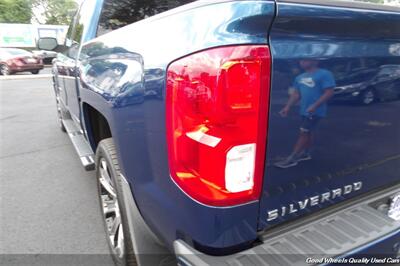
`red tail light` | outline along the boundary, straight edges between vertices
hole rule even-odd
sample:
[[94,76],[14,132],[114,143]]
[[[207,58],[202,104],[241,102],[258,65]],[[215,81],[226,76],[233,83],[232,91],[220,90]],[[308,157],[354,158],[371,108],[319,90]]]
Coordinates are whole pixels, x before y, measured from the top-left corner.
[[196,200],[202,203],[215,206],[226,206],[239,204],[255,200],[260,197],[265,153],[269,95],[270,55],[268,47],[263,45],[238,45],[209,49],[175,61],[169,66],[167,74],[167,134],[169,154],[169,164],[172,178],[186,193]]

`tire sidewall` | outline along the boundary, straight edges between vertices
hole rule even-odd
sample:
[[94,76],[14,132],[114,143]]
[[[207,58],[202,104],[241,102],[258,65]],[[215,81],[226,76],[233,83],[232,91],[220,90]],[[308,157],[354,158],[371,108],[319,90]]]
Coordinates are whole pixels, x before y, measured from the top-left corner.
[[[10,75],[11,74],[10,71],[9,67],[7,65],[3,64],[2,64],[0,66],[0,74],[4,76]],[[6,71],[3,70],[6,69]]]
[[[113,145],[112,141],[111,139],[107,139],[100,142],[97,149],[96,154],[96,176],[98,185],[98,191],[100,204],[99,204],[104,225],[105,232],[107,236],[107,242],[109,246],[114,261],[116,265],[137,265],[137,261],[133,250],[132,243],[133,243],[130,236],[130,230],[129,225],[127,221],[127,214],[122,192],[120,169],[119,170],[118,160],[111,158],[109,149],[109,145]],[[102,158],[105,159],[110,170],[112,180],[114,184],[117,196],[118,203],[120,207],[121,223],[122,223],[124,239],[124,255],[122,258],[118,258],[113,252],[112,246],[108,239],[108,233],[106,228],[106,224],[105,220],[103,216],[103,210],[101,205],[100,190],[99,176],[100,174],[98,166]],[[104,144],[106,140],[108,143],[108,145]]]

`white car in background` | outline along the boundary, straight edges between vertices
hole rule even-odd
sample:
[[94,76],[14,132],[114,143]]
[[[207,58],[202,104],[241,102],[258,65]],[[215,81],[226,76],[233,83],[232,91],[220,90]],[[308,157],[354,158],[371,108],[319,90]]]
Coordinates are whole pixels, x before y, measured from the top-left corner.
[[34,55],[43,59],[44,64],[51,64],[53,59],[56,57],[57,57],[57,52],[44,50],[33,50],[32,52]]

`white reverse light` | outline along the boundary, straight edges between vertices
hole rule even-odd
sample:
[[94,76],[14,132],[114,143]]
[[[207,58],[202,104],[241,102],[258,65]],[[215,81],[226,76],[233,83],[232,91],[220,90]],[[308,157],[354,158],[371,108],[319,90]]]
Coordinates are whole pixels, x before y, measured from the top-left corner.
[[226,189],[230,192],[239,192],[249,190],[253,188],[254,184],[255,152],[256,154],[256,143],[240,145],[234,147],[230,149],[226,156],[225,179],[225,185]]

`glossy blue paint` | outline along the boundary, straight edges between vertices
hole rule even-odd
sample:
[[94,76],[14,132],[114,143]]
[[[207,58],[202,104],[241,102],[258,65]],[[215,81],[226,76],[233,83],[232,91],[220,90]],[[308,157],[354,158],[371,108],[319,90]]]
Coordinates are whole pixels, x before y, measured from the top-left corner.
[[197,51],[217,46],[236,44],[268,44],[267,33],[274,14],[274,3],[270,1],[222,1],[218,3],[207,2],[190,4],[133,24],[93,40],[83,45],[78,65],[81,85],[80,93],[83,104],[88,104],[102,113],[108,120],[118,151],[123,174],[130,182],[135,199],[144,218],[150,227],[168,244],[178,238],[182,238],[198,247],[220,248],[225,248],[251,242],[256,239],[259,202],[228,208],[216,208],[203,205],[192,200],[174,184],[169,175],[165,128],[165,74],[169,63],[176,59]]
[[[396,13],[300,4],[278,3],[277,8],[278,15],[274,21],[270,34],[273,65],[267,157],[263,193],[260,208],[260,218],[259,229],[264,229],[350,198],[361,193],[400,181],[400,121],[398,117],[400,110],[400,14]],[[313,160],[300,162],[297,166],[285,169],[277,168],[275,164],[290,154],[298,136],[301,119],[297,107],[293,108],[288,117],[284,118],[279,113],[287,101],[294,78],[304,72],[299,63],[303,60],[307,60],[332,73],[336,81],[335,94],[328,106],[328,116],[320,121],[315,134],[315,144],[311,151]],[[312,207],[309,200],[307,207],[301,210],[297,202],[360,181],[364,182],[361,190],[334,198]],[[291,214],[282,215],[278,219],[267,221],[267,212],[278,208],[281,215],[283,205],[287,214],[291,203],[294,207]],[[374,92],[376,102],[364,106],[360,100],[370,89]]]
[[[58,77],[78,77],[76,94],[64,95],[66,107],[81,118],[89,140],[91,130],[83,106],[89,105],[99,111],[108,121],[117,149],[124,176],[128,179],[142,216],[154,232],[169,245],[178,237],[204,251],[218,253],[224,248],[248,244],[257,238],[257,232],[348,198],[345,196],[315,207],[305,209],[271,222],[266,221],[267,211],[358,181],[363,181],[363,188],[355,195],[399,180],[400,121],[396,116],[400,109],[396,70],[400,63],[400,15],[395,13],[295,4],[277,3],[270,1],[199,1],[149,18],[94,39],[102,3],[95,0],[88,28],[84,31],[83,44],[77,64],[69,70],[62,55],[56,63]],[[165,76],[168,65],[176,59],[204,49],[218,46],[240,44],[269,44],[272,52],[273,66],[266,168],[261,201],[228,208],[216,208],[200,204],[191,199],[175,185],[169,175],[165,128]],[[284,120],[277,113],[285,104],[292,81],[301,71],[298,60],[316,60],[320,67],[333,73],[337,83],[334,99],[346,102],[329,104],[328,117],[321,122],[312,161],[304,162],[293,168],[277,169],[273,164],[289,153],[298,133],[299,116],[295,110]],[[371,87],[382,102],[366,106],[353,103]],[[80,108],[70,103],[70,97],[80,97]],[[392,67],[390,78],[381,72]],[[65,78],[57,81],[65,87]],[[94,150],[95,143],[91,141]]]

